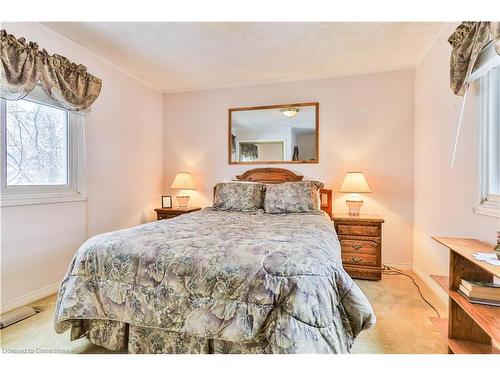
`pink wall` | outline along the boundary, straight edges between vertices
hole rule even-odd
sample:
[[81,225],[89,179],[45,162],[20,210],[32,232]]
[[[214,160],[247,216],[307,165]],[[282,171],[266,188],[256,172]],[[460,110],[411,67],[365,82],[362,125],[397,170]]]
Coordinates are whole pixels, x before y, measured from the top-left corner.
[[449,88],[449,60],[451,49],[447,39],[457,25],[450,25],[450,28],[443,33],[417,67],[415,79],[415,163],[414,266],[424,274],[448,274],[448,254],[445,248],[435,243],[430,237],[434,235],[478,238],[493,243],[495,238],[495,232],[500,226],[500,220],[496,218],[473,213],[474,201],[477,177],[477,127],[476,94],[474,90],[469,93],[454,170],[449,169],[456,128],[462,101],[460,97],[454,96]]
[[87,65],[89,71],[103,79],[103,92],[90,111],[86,123],[88,173],[87,184],[88,200],[84,202],[8,207],[1,209],[2,308],[22,304],[54,291],[76,250],[86,238],[98,233],[131,226],[154,219],[153,209],[159,205],[161,194],[176,195],[169,187],[177,171],[191,171],[199,189],[193,193],[193,205],[211,205],[212,188],[216,182],[232,178],[251,167],[227,165],[227,109],[234,107],[312,101],[320,101],[320,163],[309,165],[282,165],[309,179],[318,179],[334,190],[334,211],[346,212],[345,196],[337,191],[347,170],[363,170],[374,192],[365,196],[364,213],[378,213],[384,218],[383,260],[388,263],[413,264],[421,274],[447,273],[447,252],[429,239],[431,235],[468,236],[493,241],[495,230],[500,227],[499,219],[472,213],[476,183],[476,121],[473,94],[469,99],[455,170],[449,170],[449,161],[461,99],[452,95],[448,87],[448,63],[450,48],[446,40],[448,31],[441,36],[416,69],[363,75],[161,95],[72,42],[36,24],[8,23],[3,26],[13,34],[37,41],[51,53],[59,53]]
[[86,238],[97,233],[133,226],[154,218],[154,209],[158,204],[161,193],[163,166],[163,118],[162,95],[152,90],[133,78],[93,55],[78,45],[36,24],[24,23],[3,23],[3,27],[10,33],[34,41],[51,53],[58,53],[87,66],[89,71],[103,80],[102,93],[93,105],[86,121],[86,135],[88,170],[87,183],[88,201],[81,202],[5,207],[1,209],[2,255],[1,273],[2,309],[25,303],[53,291],[64,275],[74,253]]
[[363,170],[374,193],[365,195],[365,205],[362,212],[379,214],[385,218],[383,256],[385,262],[412,263],[413,190],[414,90],[414,71],[398,71],[392,72],[324,79],[172,94],[164,96],[164,192],[174,196],[176,192],[168,188],[177,171],[191,171],[199,189],[193,193],[193,203],[204,206],[211,205],[212,188],[216,182],[232,178],[251,167],[227,165],[227,109],[233,107],[316,101],[320,102],[320,163],[311,165],[283,165],[302,175],[307,179],[317,179],[324,182],[326,187],[335,189],[334,208],[337,212],[346,212],[344,195],[337,192],[346,171],[351,170]]

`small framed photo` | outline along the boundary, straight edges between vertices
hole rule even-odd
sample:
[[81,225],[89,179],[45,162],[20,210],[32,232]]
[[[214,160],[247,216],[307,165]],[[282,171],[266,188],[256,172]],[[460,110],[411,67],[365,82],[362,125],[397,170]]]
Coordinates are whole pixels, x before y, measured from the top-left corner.
[[162,196],[162,208],[172,208],[172,200],[171,196]]

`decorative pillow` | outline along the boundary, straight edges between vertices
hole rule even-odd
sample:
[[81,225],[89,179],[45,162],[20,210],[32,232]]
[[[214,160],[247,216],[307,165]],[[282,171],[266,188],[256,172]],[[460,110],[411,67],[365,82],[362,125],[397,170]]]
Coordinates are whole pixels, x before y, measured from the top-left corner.
[[232,182],[225,182],[221,183],[218,183],[215,188],[214,202],[213,207],[220,210],[227,211],[254,211],[262,208],[264,192],[264,185],[259,183],[252,183],[244,182],[246,183]]
[[264,209],[266,213],[295,213],[320,210],[320,204],[318,199],[319,191],[323,186],[323,183],[316,181],[302,181],[298,182],[288,182],[272,185],[267,185],[266,187],[264,203]]

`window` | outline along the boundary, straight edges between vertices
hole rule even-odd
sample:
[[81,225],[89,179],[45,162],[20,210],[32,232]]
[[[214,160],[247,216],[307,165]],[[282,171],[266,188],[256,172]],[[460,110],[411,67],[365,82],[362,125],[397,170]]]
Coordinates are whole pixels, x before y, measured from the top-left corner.
[[[483,55],[483,66],[490,65],[478,79],[479,91],[479,160],[479,178],[477,203],[475,211],[478,213],[496,216],[500,216],[500,65],[498,59],[495,58],[485,59]],[[483,54],[489,54],[490,50],[486,49]]]
[[2,206],[11,205],[49,203],[84,199],[83,170],[83,115],[68,111],[60,107],[38,87],[24,99],[16,101],[0,100],[0,116],[2,141],[1,156],[1,200]]

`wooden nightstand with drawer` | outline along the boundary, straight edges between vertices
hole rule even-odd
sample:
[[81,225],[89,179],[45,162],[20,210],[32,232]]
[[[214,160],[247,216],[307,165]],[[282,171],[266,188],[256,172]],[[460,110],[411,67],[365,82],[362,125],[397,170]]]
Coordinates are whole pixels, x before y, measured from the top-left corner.
[[373,280],[380,280],[382,273],[382,223],[385,221],[377,215],[368,215],[352,216],[339,214],[341,215],[333,215],[334,224],[341,246],[341,253],[343,266],[350,276],[354,278]]
[[186,213],[197,211],[201,209],[200,207],[193,207],[189,208],[158,208],[154,210],[157,214],[157,220],[170,219]]

